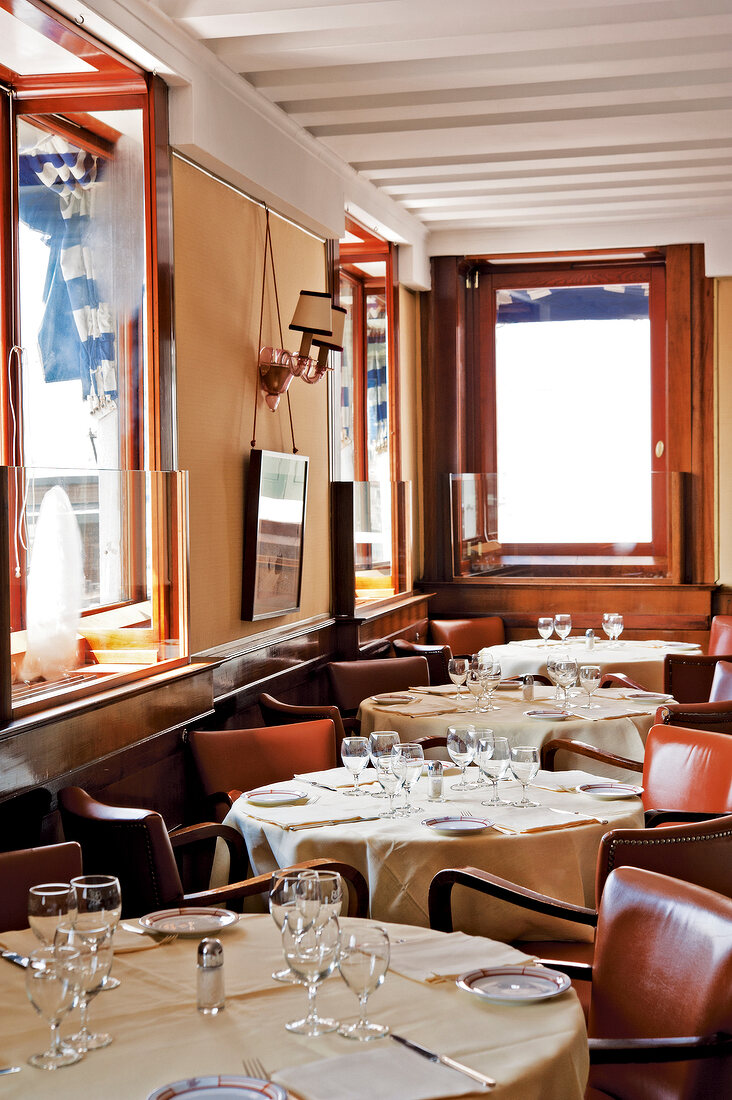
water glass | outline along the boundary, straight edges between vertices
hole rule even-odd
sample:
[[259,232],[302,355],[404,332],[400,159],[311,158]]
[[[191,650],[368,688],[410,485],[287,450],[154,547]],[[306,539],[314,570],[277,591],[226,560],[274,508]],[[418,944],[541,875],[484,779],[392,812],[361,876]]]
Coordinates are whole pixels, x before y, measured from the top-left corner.
[[[76,923],[82,927],[86,925],[96,926],[98,922],[105,923],[113,936],[121,917],[122,903],[119,879],[112,875],[83,875],[72,878],[71,883],[75,890],[78,913]],[[104,984],[106,991],[119,987],[119,979],[108,975]]]
[[367,1003],[369,995],[382,984],[389,964],[390,946],[388,935],[382,927],[374,926],[341,933],[339,967],[342,978],[359,999],[359,1018],[355,1021],[342,1023],[338,1030],[339,1034],[350,1039],[367,1041],[384,1037],[390,1032],[388,1026],[370,1022],[367,1018]]
[[571,615],[569,614],[558,614],[554,616],[554,628],[559,638],[563,641],[568,637],[571,631],[572,624]]
[[511,748],[511,757],[510,768],[513,775],[522,785],[522,799],[511,804],[517,807],[534,807],[540,804],[527,799],[527,787],[536,776],[539,770],[539,748],[532,746],[515,746]]
[[363,796],[367,793],[359,788],[361,773],[366,767],[370,759],[370,748],[368,739],[364,737],[346,737],[342,740],[341,749],[341,756],[343,763],[353,776],[354,788],[344,790],[343,794],[350,796]]
[[492,785],[492,795],[490,799],[483,801],[482,805],[493,807],[507,805],[508,801],[498,798],[498,781],[506,776],[509,768],[511,756],[509,743],[507,738],[493,735],[491,731],[481,731],[481,735],[477,743],[476,760],[481,772]]
[[457,689],[455,699],[460,702],[461,696],[460,686],[465,684],[468,668],[468,662],[466,658],[461,657],[457,658],[451,658],[448,662],[448,672],[450,679]]
[[594,665],[581,665],[579,668],[579,679],[580,685],[587,693],[588,698],[587,709],[601,709],[599,704],[592,703],[592,696],[599,686],[601,675],[601,671],[600,666]]
[[553,617],[540,617],[538,620],[538,632],[541,637],[546,643],[551,636],[554,630],[554,621]]
[[484,711],[497,710],[502,709],[493,703],[493,694],[501,679],[502,674],[500,662],[497,658],[489,658],[480,660],[479,669],[484,687],[488,697],[487,705],[483,709]]
[[610,643],[612,642],[614,634],[614,625],[615,613],[603,613],[602,620],[602,628]]
[[[274,871],[272,876],[268,900],[270,913],[277,927],[281,932],[286,917],[289,912],[295,910],[297,903],[296,884],[301,875],[310,873],[305,871],[288,872]],[[288,967],[275,971],[270,975],[274,980],[287,983],[296,983],[298,979],[294,972]]]
[[395,818],[399,815],[394,805],[395,796],[402,783],[402,778],[394,772],[394,760],[390,757],[379,757],[377,764],[377,778],[379,782],[389,799],[389,809],[380,814],[380,818]]
[[332,916],[323,923],[310,922],[296,908],[286,915],[282,932],[283,949],[286,961],[301,983],[307,986],[308,992],[307,1016],[286,1023],[286,1029],[297,1034],[314,1037],[336,1030],[339,1025],[337,1020],[322,1017],[318,1014],[316,1001],[318,985],[333,972],[338,962],[340,937],[340,929],[337,917]]
[[461,775],[459,781],[451,785],[451,790],[464,791],[475,789],[476,784],[466,780],[466,769],[474,759],[476,747],[475,738],[475,727],[470,725],[465,727],[448,727],[446,743],[447,751],[451,759],[461,770]]
[[558,684],[562,689],[564,693],[563,703],[565,707],[570,706],[568,692],[568,688],[575,683],[578,673],[578,664],[576,659],[566,656],[562,656],[555,661],[554,669]]
[[372,797],[384,798],[386,789],[381,781],[381,772],[384,770],[379,768],[379,761],[390,757],[391,749],[400,742],[400,735],[395,731],[374,731],[369,736],[369,745],[371,762],[377,773],[377,780],[382,787],[380,791],[372,791]]
[[553,699],[557,703],[561,702],[561,691],[557,669],[557,664],[561,657],[556,655],[547,656],[546,665],[547,676],[548,676],[555,688]]
[[55,931],[60,921],[74,922],[77,914],[77,902],[74,887],[68,883],[45,883],[32,886],[28,894],[28,922],[37,939],[46,946],[53,945]]
[[80,1012],[80,1029],[66,1041],[81,1053],[108,1046],[113,1040],[112,1034],[104,1032],[90,1032],[88,1026],[88,1012],[91,999],[104,988],[111,968],[113,959],[112,932],[107,924],[101,921],[94,925],[90,923],[82,927],[62,923],[57,927],[54,942],[56,948],[72,948],[76,957],[71,967],[76,988],[77,1002]]
[[475,703],[471,713],[477,713],[481,712],[480,701],[485,692],[485,686],[481,670],[476,663],[467,669],[466,676],[466,683],[469,693],[473,696]]
[[392,767],[396,776],[400,779],[405,792],[405,803],[401,810],[402,816],[408,816],[413,813],[421,812],[421,807],[412,806],[410,799],[412,789],[421,775],[424,761],[424,753],[421,745],[414,743],[402,743],[392,749]]
[[73,1007],[77,992],[74,965],[78,958],[77,952],[69,948],[46,946],[32,952],[25,973],[26,992],[32,1006],[50,1025],[50,1045],[48,1050],[30,1056],[29,1063],[37,1068],[52,1070],[78,1062],[83,1056],[83,1052],[62,1044],[59,1035],[59,1026],[62,1019]]
[[617,643],[624,628],[624,620],[622,614],[615,613],[612,618],[613,634],[613,641]]

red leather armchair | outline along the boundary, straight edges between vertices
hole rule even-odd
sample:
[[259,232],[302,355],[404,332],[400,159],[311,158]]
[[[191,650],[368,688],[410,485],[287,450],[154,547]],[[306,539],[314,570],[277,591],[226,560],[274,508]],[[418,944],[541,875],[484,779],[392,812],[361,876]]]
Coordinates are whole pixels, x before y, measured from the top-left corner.
[[666,654],[664,661],[664,690],[673,696],[678,703],[695,703],[711,700],[718,701],[732,698],[732,694],[724,695],[719,692],[727,689],[718,684],[715,696],[711,696],[718,660],[724,659],[732,662],[732,616],[714,616],[711,626],[708,654]]
[[430,640],[436,644],[449,646],[454,656],[472,655],[485,647],[505,643],[505,631],[503,621],[498,615],[479,618],[465,619],[430,619]]
[[401,658],[415,656],[423,656],[427,661],[429,668],[430,684],[446,684],[450,682],[448,670],[448,663],[452,656],[452,652],[449,645],[424,645],[415,643],[402,639],[395,639],[392,644],[396,656]]
[[333,697],[341,713],[345,716],[354,717],[362,700],[377,693],[404,690],[411,686],[428,686],[430,682],[428,663],[424,656],[410,656],[399,659],[394,658],[357,661],[330,662],[326,667]]
[[82,854],[80,845],[76,841],[0,853],[0,932],[28,927],[28,890],[33,885],[45,882],[69,882],[71,878],[82,874]]

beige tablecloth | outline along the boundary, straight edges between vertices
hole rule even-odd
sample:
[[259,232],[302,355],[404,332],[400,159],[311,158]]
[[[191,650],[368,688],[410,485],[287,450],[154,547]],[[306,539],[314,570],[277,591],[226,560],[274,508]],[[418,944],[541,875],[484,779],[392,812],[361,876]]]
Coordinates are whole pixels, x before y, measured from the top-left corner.
[[[623,672],[649,691],[664,691],[664,658],[666,653],[701,652],[700,647],[689,643],[676,644],[661,640],[655,641],[621,640],[613,645],[603,644],[599,639],[591,651],[586,649],[584,637],[575,637],[563,642],[550,638],[549,647],[553,654],[567,647],[571,655],[584,663],[599,665],[603,674],[607,672]],[[500,659],[503,675],[507,677],[529,673],[541,673],[546,675],[546,647],[544,642],[539,638],[520,640],[503,645],[490,647],[490,652]]]
[[[305,989],[272,982],[271,970],[282,965],[280,938],[270,917],[248,916],[220,935],[224,950],[227,1006],[217,1017],[202,1017],[195,1009],[197,939],[181,939],[157,949],[117,957],[114,970],[122,983],[118,990],[95,997],[90,1014],[92,1024],[110,1031],[116,1038],[108,1048],[90,1053],[78,1064],[49,1074],[24,1064],[30,1053],[46,1048],[47,1028],[26,1000],[23,970],[0,962],[0,1059],[22,1066],[23,1072],[1,1078],[3,1100],[93,1100],[145,1100],[154,1089],[174,1081],[205,1074],[243,1074],[242,1058],[258,1057],[269,1073],[319,1060],[361,1055],[384,1044],[359,1044],[333,1034],[310,1040],[286,1032],[285,1022],[303,1014]],[[368,1000],[371,1018],[416,1041],[453,1056],[498,1080],[490,1095],[498,1100],[581,1100],[588,1069],[584,1025],[578,1001],[572,990],[543,1004],[492,1006],[459,991],[452,982],[425,985],[390,971],[383,986]],[[358,1002],[336,975],[323,984],[318,996],[320,1010],[341,1019],[355,1017]],[[478,945],[485,966],[503,964],[506,949],[487,940]],[[30,950],[37,944],[30,932],[4,934],[2,940],[21,952]],[[387,929],[395,944],[426,935],[423,930],[394,926]],[[78,1025],[74,1014],[62,1023],[62,1035]],[[381,1091],[378,1100],[400,1100],[401,1092]],[[428,934],[441,943],[441,933]]]
[[[477,835],[444,837],[421,823],[423,819],[467,813],[494,819],[504,827],[521,829],[525,823],[536,824],[526,811],[509,807],[494,811],[480,804],[489,791],[457,792],[450,789],[457,776],[445,780],[447,801],[433,804],[427,800],[427,779],[419,780],[412,798],[423,811],[409,818],[373,819],[385,807],[385,800],[364,796],[359,799],[318,789],[318,801],[310,806],[266,810],[250,805],[242,795],[227,816],[226,823],[239,829],[245,837],[256,873],[262,873],[303,860],[327,856],[348,862],[362,872],[369,883],[372,918],[428,926],[428,889],[435,872],[446,867],[477,866],[568,902],[593,905],[596,857],[600,839],[611,827],[641,827],[644,818],[640,799],[606,802],[579,793],[529,788],[530,797],[548,807],[585,815],[601,819],[566,827],[567,818],[548,810],[543,814],[546,830],[524,834],[500,833],[491,828]],[[542,915],[525,912],[501,902],[458,889],[454,898],[455,927],[500,939],[581,938],[583,929]],[[303,822],[340,818],[344,813],[364,815],[362,820],[302,829]],[[519,798],[521,785],[501,782],[499,788],[501,798]],[[541,772],[536,782],[556,783],[556,776]]]

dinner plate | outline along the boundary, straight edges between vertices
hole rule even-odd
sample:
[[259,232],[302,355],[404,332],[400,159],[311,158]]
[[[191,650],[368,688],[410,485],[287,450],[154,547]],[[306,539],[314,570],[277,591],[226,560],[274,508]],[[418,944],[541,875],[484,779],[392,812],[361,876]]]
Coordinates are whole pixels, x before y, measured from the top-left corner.
[[570,988],[571,983],[568,976],[558,971],[543,967],[527,966],[505,966],[479,969],[463,974],[457,981],[457,987],[492,1003],[504,1003],[524,1004],[548,999],[557,996]]
[[548,709],[534,709],[523,712],[525,716],[533,719],[552,720],[557,721],[569,719],[573,716],[567,711]]
[[246,793],[245,797],[247,801],[257,806],[271,807],[306,804],[310,797],[307,792],[296,788],[260,788]]
[[632,691],[626,693],[626,698],[649,703],[659,702],[660,703],[674,701],[674,696],[667,694],[642,691]]
[[645,789],[636,785],[617,783],[608,783],[606,784],[585,784],[578,787],[577,790],[597,798],[608,800],[617,799],[626,799],[641,796]]
[[423,819],[421,823],[441,835],[450,836],[477,834],[492,826],[492,820],[474,817],[447,817]]
[[248,1077],[222,1075],[191,1078],[163,1086],[149,1095],[146,1100],[223,1100],[287,1100],[287,1091],[279,1085],[269,1081]]
[[497,686],[497,690],[519,690],[523,688],[523,681],[513,679],[501,680]]
[[154,912],[139,918],[139,923],[150,931],[161,934],[174,934],[179,936],[208,934],[221,931],[239,920],[239,914],[229,910],[210,907],[191,907],[189,908],[173,908]]
[[393,694],[382,694],[372,696],[372,700],[378,703],[390,705],[409,703],[414,701],[414,696],[407,694]]

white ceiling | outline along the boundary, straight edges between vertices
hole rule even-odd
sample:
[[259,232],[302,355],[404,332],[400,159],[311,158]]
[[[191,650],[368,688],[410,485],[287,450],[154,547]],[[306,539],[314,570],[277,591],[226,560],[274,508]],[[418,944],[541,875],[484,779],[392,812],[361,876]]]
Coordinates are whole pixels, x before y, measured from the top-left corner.
[[349,165],[434,231],[493,230],[728,216],[732,213],[732,0],[318,0],[158,0],[160,9]]

